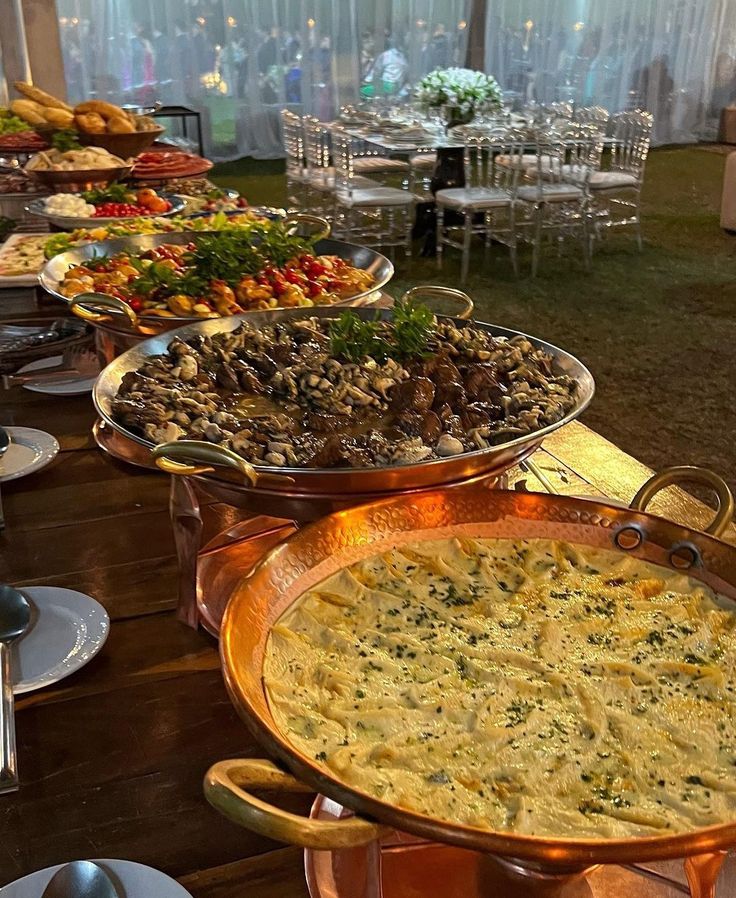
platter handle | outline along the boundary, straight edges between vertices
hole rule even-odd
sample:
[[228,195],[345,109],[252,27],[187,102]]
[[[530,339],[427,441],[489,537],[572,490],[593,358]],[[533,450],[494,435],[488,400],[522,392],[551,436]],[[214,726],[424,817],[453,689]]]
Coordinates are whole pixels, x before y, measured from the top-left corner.
[[226,447],[198,440],[176,440],[160,444],[151,450],[151,456],[157,467],[169,474],[181,476],[187,476],[213,472],[215,467],[227,467],[240,473],[251,486],[257,485],[264,488],[273,487],[277,489],[292,485],[294,481],[290,476],[256,472],[255,468],[238,454]]
[[331,224],[323,217],[306,213],[298,213],[286,217],[283,221],[284,226],[290,235],[295,234],[299,231],[299,226],[303,224],[311,226],[314,230],[307,236],[315,241],[327,238],[331,232]]
[[714,519],[704,532],[719,538],[732,521],[735,506],[733,494],[724,480],[714,472],[705,468],[694,466],[678,466],[668,468],[654,475],[641,487],[633,498],[629,506],[632,510],[645,511],[654,496],[663,489],[669,486],[688,481],[696,482],[711,487],[717,496],[718,506]]
[[290,792],[313,792],[313,790],[265,759],[235,759],[217,762],[208,770],[204,780],[204,793],[208,802],[231,821],[269,838],[311,849],[332,850],[366,845],[378,839],[384,832],[384,827],[359,817],[351,817],[334,821],[325,821],[312,819],[285,811],[252,795],[248,789],[267,789]]
[[138,317],[134,310],[126,303],[117,297],[105,294],[91,292],[79,293],[72,298],[69,307],[73,314],[86,321],[96,322],[106,318],[104,314],[87,307],[88,305],[124,314],[134,328],[138,323]]
[[159,468],[167,473],[180,476],[207,473],[212,473],[215,466],[228,467],[241,473],[254,486],[259,478],[254,468],[239,455],[226,447],[195,440],[180,440],[160,444],[151,451],[151,456]]
[[402,302],[409,302],[420,296],[427,297],[433,297],[443,299],[450,299],[457,302],[461,305],[461,310],[455,317],[466,320],[470,318],[474,310],[474,302],[468,294],[458,289],[436,285],[419,285],[411,288],[404,293],[402,297]]

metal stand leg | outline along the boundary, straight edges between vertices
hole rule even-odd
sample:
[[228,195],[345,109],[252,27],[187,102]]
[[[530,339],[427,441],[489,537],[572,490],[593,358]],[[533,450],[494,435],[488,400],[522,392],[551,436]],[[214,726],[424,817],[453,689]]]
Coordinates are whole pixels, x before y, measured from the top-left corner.
[[170,513],[173,529],[179,569],[179,585],[177,611],[177,618],[194,629],[198,628],[199,620],[196,589],[198,556],[201,545],[203,525],[198,498],[191,478],[182,476],[172,476],[170,486]]

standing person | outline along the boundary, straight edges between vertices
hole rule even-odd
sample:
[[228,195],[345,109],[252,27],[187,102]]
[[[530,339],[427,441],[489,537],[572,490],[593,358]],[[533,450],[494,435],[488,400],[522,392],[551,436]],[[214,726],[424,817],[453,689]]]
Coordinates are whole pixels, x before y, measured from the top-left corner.
[[385,50],[376,58],[373,69],[373,80],[375,92],[388,96],[395,96],[400,94],[405,85],[408,72],[408,62],[405,55],[396,45],[392,35],[387,35],[385,42]]
[[429,71],[432,71],[449,67],[451,62],[451,51],[449,38],[446,32],[446,26],[442,23],[438,23],[435,27],[427,52]]
[[259,74],[267,74],[269,69],[278,64],[281,60],[281,56],[279,46],[279,30],[277,26],[272,26],[268,36],[259,48],[257,55]]
[[195,84],[194,63],[190,31],[183,19],[176,19],[174,27],[174,36],[173,49],[184,87],[184,95],[188,100],[196,95]]

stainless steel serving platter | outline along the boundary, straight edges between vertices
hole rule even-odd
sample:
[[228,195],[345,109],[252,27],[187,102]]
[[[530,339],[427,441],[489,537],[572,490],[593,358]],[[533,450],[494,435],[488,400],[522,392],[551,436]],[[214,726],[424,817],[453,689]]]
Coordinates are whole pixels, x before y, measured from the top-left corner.
[[[578,384],[575,406],[559,422],[496,446],[455,456],[412,464],[365,468],[298,468],[254,466],[258,474],[280,475],[284,482],[283,491],[291,494],[338,497],[343,494],[360,494],[415,489],[451,483],[492,471],[496,472],[512,466],[539,446],[546,435],[578,417],[591,401],[594,393],[594,380],[588,369],[572,355],[542,340],[497,325],[474,321],[472,325],[500,337],[526,336],[533,345],[552,355],[555,374],[569,374]],[[278,322],[313,317],[321,319],[336,318],[342,310],[333,306],[307,309],[290,309],[245,313],[239,316],[201,321],[145,340],[122,354],[103,370],[93,392],[94,403],[102,418],[124,437],[153,450],[154,444],[127,429],[112,417],[112,404],[125,374],[136,370],[150,358],[164,353],[174,336],[186,340],[198,335],[207,336],[233,331],[245,320],[256,326],[272,325]],[[212,477],[233,484],[233,477],[223,469],[217,469]],[[357,308],[354,313],[364,318],[375,316],[377,311]],[[467,327],[470,322],[459,319],[450,319],[460,328]],[[391,319],[391,310],[381,310],[378,314],[385,319]],[[244,490],[250,489],[247,481],[240,486]],[[280,490],[278,484],[268,489]]]
[[[40,284],[48,293],[67,303],[71,300],[60,292],[59,287],[68,269],[100,256],[109,256],[124,252],[138,255],[152,248],[165,244],[185,244],[196,241],[203,233],[212,234],[221,232],[183,231],[112,239],[85,245],[57,255],[45,264],[39,275]],[[371,295],[383,287],[392,279],[394,268],[390,260],[372,248],[325,238],[314,243],[314,251],[316,255],[326,254],[339,256],[357,268],[371,272],[375,281],[370,288],[350,297],[350,302]],[[191,322],[192,318],[166,318],[167,323],[180,322]]]
[[56,226],[68,230],[74,230],[78,228],[91,228],[133,220],[149,215],[157,217],[168,217],[176,215],[184,211],[186,206],[185,200],[175,194],[161,193],[158,195],[171,203],[172,208],[166,212],[156,213],[147,213],[142,215],[110,217],[88,217],[65,216],[57,213],[49,212],[46,208],[44,198],[38,198],[31,201],[24,209],[28,213],[45,219]]

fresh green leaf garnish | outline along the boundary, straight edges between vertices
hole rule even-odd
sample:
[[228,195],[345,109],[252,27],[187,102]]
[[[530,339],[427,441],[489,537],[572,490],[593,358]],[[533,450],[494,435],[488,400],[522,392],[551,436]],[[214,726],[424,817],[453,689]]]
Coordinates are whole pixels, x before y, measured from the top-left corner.
[[354,311],[347,311],[329,322],[328,329],[333,353],[354,362],[370,357],[379,362],[391,358],[401,362],[426,355],[430,350],[430,341],[436,330],[436,318],[429,308],[420,304],[396,300],[392,321],[382,322],[377,315],[370,319],[360,318]]
[[363,320],[354,311],[346,311],[337,318],[330,321],[328,327],[332,351],[337,356],[341,356],[355,363],[369,356],[379,361],[385,360],[391,349],[379,334],[381,323],[377,313],[372,319]]
[[83,192],[82,195],[86,202],[93,204],[100,204],[108,202],[131,202],[135,199],[135,195],[126,185],[118,183],[112,183],[105,187],[94,188]]
[[400,360],[423,356],[427,353],[429,341],[436,331],[436,318],[427,306],[409,301],[405,303],[398,299],[394,305],[393,316],[394,346],[393,357]]
[[25,132],[31,130],[31,126],[22,119],[14,114],[8,109],[2,109],[0,112],[0,135]]
[[51,146],[62,153],[71,150],[82,149],[78,139],[78,132],[71,129],[63,129],[54,133],[51,138]]

